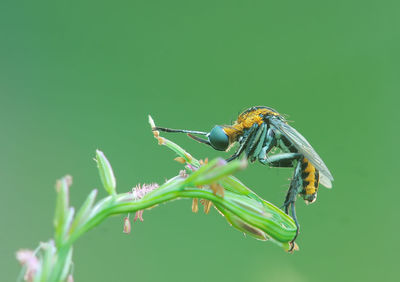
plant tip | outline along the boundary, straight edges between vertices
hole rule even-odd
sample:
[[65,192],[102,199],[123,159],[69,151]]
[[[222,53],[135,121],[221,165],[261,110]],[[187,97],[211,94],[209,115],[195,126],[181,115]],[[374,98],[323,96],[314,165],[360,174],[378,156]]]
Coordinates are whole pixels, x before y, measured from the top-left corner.
[[148,115],[148,121],[151,127],[154,128],[156,127],[154,121],[151,116],[152,115]]
[[128,216],[124,218],[124,220],[123,233],[128,234],[131,232],[131,224],[129,218],[129,214]]

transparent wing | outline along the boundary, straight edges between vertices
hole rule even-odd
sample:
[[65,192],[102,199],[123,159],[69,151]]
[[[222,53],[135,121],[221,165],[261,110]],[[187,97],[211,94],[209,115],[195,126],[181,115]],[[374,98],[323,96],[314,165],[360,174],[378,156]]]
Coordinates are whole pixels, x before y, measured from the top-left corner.
[[326,175],[325,177],[325,174],[320,173],[320,175],[319,182],[324,186],[327,188],[332,188],[332,184],[331,181],[332,180],[333,182],[333,179],[332,179],[330,180]]
[[301,154],[309,160],[320,173],[320,183],[328,188],[332,187],[331,181],[333,181],[333,177],[329,170],[325,164],[306,139],[295,129],[283,121],[277,118],[271,118],[270,120],[273,126],[283,134],[287,138],[291,141]]

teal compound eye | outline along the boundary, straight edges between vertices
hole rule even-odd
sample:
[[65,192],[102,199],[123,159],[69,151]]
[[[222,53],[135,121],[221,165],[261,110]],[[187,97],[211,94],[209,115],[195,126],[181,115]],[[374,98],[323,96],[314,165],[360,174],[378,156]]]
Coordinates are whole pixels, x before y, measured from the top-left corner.
[[222,126],[215,126],[210,132],[208,135],[208,138],[210,143],[213,148],[220,151],[224,151],[228,148],[229,144],[229,139],[228,135],[224,131]]

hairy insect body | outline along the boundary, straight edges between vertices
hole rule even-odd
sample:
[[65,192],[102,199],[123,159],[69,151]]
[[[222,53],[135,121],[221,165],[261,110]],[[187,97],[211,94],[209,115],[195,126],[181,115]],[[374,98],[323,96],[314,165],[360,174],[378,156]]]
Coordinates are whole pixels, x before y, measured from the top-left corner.
[[238,118],[232,126],[227,126],[223,128],[223,129],[228,136],[231,144],[239,140],[237,139],[243,134],[246,129],[249,129],[255,124],[261,125],[264,121],[265,123],[264,117],[268,115],[273,115],[277,116],[280,114],[273,110],[266,107],[253,107],[240,114]]
[[[255,124],[259,126],[267,121],[266,116],[281,116],[275,111],[266,107],[253,107],[240,114],[238,118],[232,126],[223,127],[223,129],[229,138],[229,143],[231,144],[237,141]],[[294,167],[297,161],[301,161],[301,174],[297,177],[301,178],[302,190],[298,191],[307,204],[315,202],[317,197],[319,181],[319,172],[311,163],[307,158],[303,157],[299,159],[289,160],[283,160],[271,166]],[[276,147],[280,148],[282,152],[289,153],[298,153],[297,147],[279,132],[274,131],[276,140]],[[264,156],[265,159],[268,156]]]
[[[247,136],[255,125],[259,127],[265,122],[267,128],[272,128],[268,120],[273,116],[279,119],[284,120],[279,113],[272,109],[267,107],[260,106],[258,107],[253,107],[241,113],[232,126],[226,126],[222,127],[223,130],[229,138],[229,145],[228,150],[230,149],[232,144],[236,142],[241,142],[243,138]],[[277,167],[295,167],[297,162],[301,162],[300,173],[293,177],[298,177],[299,181],[295,182],[300,186],[295,188],[303,198],[307,204],[312,203],[316,201],[319,183],[319,172],[306,157],[303,156],[291,159],[281,159],[272,163],[269,163],[270,166]],[[272,133],[275,139],[273,143],[278,148],[285,153],[299,153],[299,151],[294,143],[291,141],[277,129],[273,129]],[[250,161],[254,161],[258,158],[262,158],[267,159],[267,155],[269,151],[273,147],[271,143],[270,149],[266,150],[263,157],[260,151],[258,156],[251,156]],[[248,155],[256,149],[246,151]]]

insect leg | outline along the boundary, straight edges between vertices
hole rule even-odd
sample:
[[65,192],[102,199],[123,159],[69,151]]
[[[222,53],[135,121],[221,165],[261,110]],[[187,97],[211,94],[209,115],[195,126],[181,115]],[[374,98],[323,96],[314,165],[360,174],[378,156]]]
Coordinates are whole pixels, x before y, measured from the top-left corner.
[[261,150],[258,155],[258,158],[261,163],[266,164],[261,160],[265,160],[267,155],[272,148],[276,145],[276,142],[275,135],[271,127],[267,130],[265,139],[263,145],[263,146]]
[[260,159],[260,163],[267,164],[271,167],[293,167],[293,163],[294,161],[299,159],[302,155],[298,153],[282,153],[280,154],[274,155],[264,159]]
[[300,226],[297,219],[295,206],[295,202],[294,201],[291,205],[291,209],[292,217],[295,222],[297,228],[295,236],[293,240],[292,241],[293,244],[296,239],[299,233],[299,230]]
[[254,136],[254,138],[251,143],[250,143],[246,149],[246,155],[250,160],[252,163],[256,159],[256,155],[255,151],[259,145],[261,148],[265,138],[265,133],[266,127],[265,123],[262,123],[257,131]]
[[251,140],[251,138],[253,134],[256,130],[258,128],[258,124],[254,123],[252,126],[243,136],[242,140],[240,141],[240,145],[236,152],[230,157],[227,159],[225,160],[228,162],[238,158],[243,151]]
[[288,209],[290,204],[295,202],[297,194],[301,191],[302,187],[301,168],[301,161],[298,161],[291,181],[289,189],[287,193],[284,205],[285,208],[285,212],[288,213]]
[[264,129],[261,136],[256,148],[255,147],[253,154],[252,152],[252,157],[251,161],[254,162],[254,161],[259,155],[261,151],[264,146],[264,145],[268,131],[268,128],[266,124],[264,123],[261,125],[265,128]]
[[[299,229],[300,227],[297,220],[295,206],[295,202],[294,202],[290,204],[291,208],[292,217],[295,223],[297,228],[296,233],[294,237],[290,242],[290,250],[289,248],[288,252],[292,252],[296,245],[295,246],[295,241],[297,238],[299,233]],[[288,209],[287,207],[286,212],[288,215]]]
[[298,235],[300,226],[297,219],[296,215],[295,206],[296,198],[298,194],[301,190],[302,189],[301,172],[301,161],[299,160],[296,165],[292,181],[291,181],[289,189],[287,193],[286,198],[284,203],[284,207],[286,214],[289,214],[289,207],[291,207],[291,211],[292,217],[296,225],[297,229],[294,239],[291,241],[292,245],[290,252],[294,247],[294,242]]

